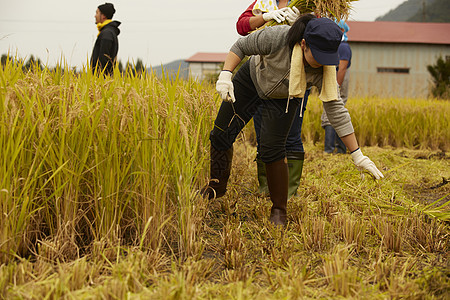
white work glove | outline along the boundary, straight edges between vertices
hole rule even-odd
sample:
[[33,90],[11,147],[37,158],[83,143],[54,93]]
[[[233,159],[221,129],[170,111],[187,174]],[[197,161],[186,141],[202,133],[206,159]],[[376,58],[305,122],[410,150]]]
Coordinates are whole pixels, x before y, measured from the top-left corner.
[[234,103],[235,101],[234,91],[234,87],[231,78],[232,80],[232,72],[228,71],[221,71],[221,72],[216,83],[216,90],[219,94],[223,101]]
[[354,163],[361,172],[362,179],[363,178],[364,180],[364,175],[362,171],[366,170],[367,171],[377,179],[384,178],[383,174],[379,171],[375,164],[366,156],[364,156],[359,148],[357,150],[351,153],[352,158],[354,162]]
[[291,25],[296,21],[300,14],[300,11],[296,8],[298,7],[293,6],[292,8],[290,7],[283,8],[285,9],[286,16],[285,17],[289,24],[290,25]]
[[265,22],[272,20],[272,19],[279,23],[285,21],[286,17],[286,15],[285,8],[281,8],[283,9],[280,9],[272,11],[265,13],[262,15]]

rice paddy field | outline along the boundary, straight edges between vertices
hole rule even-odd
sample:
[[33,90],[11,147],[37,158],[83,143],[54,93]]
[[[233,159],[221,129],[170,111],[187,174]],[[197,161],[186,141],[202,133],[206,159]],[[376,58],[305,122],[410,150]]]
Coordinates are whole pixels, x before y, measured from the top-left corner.
[[77,74],[61,67],[23,72],[20,64],[7,61],[0,73],[0,299],[450,299],[450,159],[450,100],[350,98],[347,104],[363,153],[371,158],[386,176],[377,182],[367,175],[362,180],[349,155],[325,155],[322,150],[324,133],[320,126],[321,102],[311,96],[305,116],[303,132],[306,157],[302,181],[297,194],[288,201],[288,226],[276,229],[268,221],[270,200],[257,194],[255,147],[252,124],[246,127],[236,143],[232,172],[227,195],[207,202],[198,195],[199,189],[207,182],[209,173],[209,134],[220,102],[212,84],[174,78],[116,73],[113,77],[95,76],[85,70]]

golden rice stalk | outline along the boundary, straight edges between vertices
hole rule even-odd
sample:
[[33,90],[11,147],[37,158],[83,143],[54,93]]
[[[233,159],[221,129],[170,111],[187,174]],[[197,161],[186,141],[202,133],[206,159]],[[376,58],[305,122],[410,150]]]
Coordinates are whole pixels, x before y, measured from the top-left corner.
[[[346,20],[350,12],[351,6],[351,2],[359,0],[294,0],[289,3],[288,7],[297,7],[301,13],[308,13],[313,12],[317,15],[323,17],[327,17],[333,19],[335,18],[339,20],[343,19]],[[272,20],[268,22],[267,21],[266,26],[271,26],[281,24],[287,24],[286,22],[282,23],[278,23]]]

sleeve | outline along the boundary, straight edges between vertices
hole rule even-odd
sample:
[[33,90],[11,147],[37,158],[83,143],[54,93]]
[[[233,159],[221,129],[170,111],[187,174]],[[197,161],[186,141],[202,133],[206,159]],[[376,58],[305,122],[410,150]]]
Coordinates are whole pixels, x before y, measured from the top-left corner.
[[111,62],[113,58],[111,57],[110,56],[111,49],[113,44],[113,39],[109,35],[105,34],[105,37],[101,39],[100,43],[99,52],[98,63],[98,67],[102,69],[106,66],[107,66],[108,62]]
[[351,50],[348,44],[343,42],[342,42],[338,49],[339,59],[341,60],[345,60],[350,61],[351,57]]
[[238,41],[231,47],[230,51],[234,53],[242,59],[246,56],[255,55],[266,55],[274,53],[286,45],[286,37],[289,30],[290,26],[286,25],[279,25],[264,28],[260,30],[253,32],[247,36],[238,39]]
[[236,26],[237,31],[240,35],[245,36],[249,34],[252,30],[250,27],[250,18],[254,16],[252,11],[254,6],[256,2],[256,0],[239,16],[239,17],[237,21]]
[[354,132],[354,129],[352,124],[350,115],[342,100],[335,101],[323,102],[323,106],[330,123],[336,131],[339,137],[342,137],[350,134]]

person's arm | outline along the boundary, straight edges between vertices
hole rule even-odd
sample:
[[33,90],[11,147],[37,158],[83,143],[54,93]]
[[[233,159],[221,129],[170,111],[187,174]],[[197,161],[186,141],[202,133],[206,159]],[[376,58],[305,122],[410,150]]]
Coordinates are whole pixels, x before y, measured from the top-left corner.
[[237,66],[245,56],[256,55],[266,55],[277,51],[286,45],[286,34],[287,36],[289,26],[282,26],[276,26],[268,27],[241,38],[232,46],[225,60],[223,70],[219,75],[218,81],[216,83],[216,89],[223,101],[231,102],[235,102],[234,91],[232,80],[232,73]]
[[350,116],[342,101],[338,100],[333,101],[323,102],[323,105],[329,120],[331,124],[345,145],[350,151],[354,163],[360,171],[366,170],[367,171],[375,177],[373,178],[379,179],[384,177],[373,162],[368,157],[363,155],[361,150],[359,147],[352,125]]
[[[262,17],[262,15],[254,16],[253,12],[253,8],[256,2],[255,0],[244,12],[240,15],[236,24],[236,28],[238,33],[243,36],[247,35],[252,31],[258,27],[262,26],[265,22]],[[259,22],[263,22],[260,25]]]
[[98,55],[97,50],[96,52],[94,47],[94,49],[91,57],[90,63],[93,73],[95,69],[97,67]]
[[331,124],[336,131],[338,135],[342,139],[344,143],[350,151],[354,151],[358,148],[358,144],[354,135],[354,129],[352,124],[350,115],[347,109],[341,100],[334,101],[323,102],[323,106],[329,120]]
[[99,70],[103,70],[107,65],[109,63],[111,64],[113,59],[110,55],[110,51],[112,47],[113,43],[113,40],[107,39],[103,39],[100,41],[99,54],[98,59],[98,63],[97,68],[98,66]]
[[287,25],[279,25],[277,26],[273,26],[267,27],[257,31],[253,32],[248,36],[239,38],[234,44],[231,48],[230,51],[234,53],[242,59],[246,56],[257,55],[266,55],[277,52],[282,48],[286,46],[287,36],[290,27]]
[[227,56],[224,63],[223,70],[226,71],[233,72],[234,70],[242,60],[238,55],[231,51],[227,54]]
[[351,152],[353,152],[359,148],[359,146],[356,137],[354,133],[351,133],[351,134],[341,137],[340,137],[343,142],[350,151]]
[[249,24],[250,28],[252,31],[260,27],[266,23],[266,22],[263,17],[263,14],[259,15],[257,15],[250,18],[249,20]]
[[222,99],[224,101],[228,102],[232,102],[232,103],[236,101],[234,94],[234,87],[232,81],[233,72],[242,59],[234,52],[230,51],[227,56],[225,60],[223,69],[220,73],[218,79],[216,83],[216,90]]
[[237,21],[236,26],[238,33],[243,36],[247,35],[251,32],[262,26],[270,20],[274,20],[279,23],[287,20],[290,25],[296,20],[300,13],[296,7],[291,8],[285,7],[275,10],[255,15],[254,16],[253,9],[256,2],[255,0],[240,16]]
[[340,59],[337,74],[337,81],[340,87],[342,84],[349,65],[351,58],[351,50],[349,45],[345,42],[341,42],[340,47],[339,45],[338,51]]
[[287,35],[290,28],[286,25],[267,27],[240,38],[232,45],[224,63],[224,70],[233,71],[234,69],[245,56],[258,55],[267,55],[277,51],[286,45]]
[[339,67],[337,73],[337,81],[340,87],[342,85],[345,75],[345,74],[347,70],[348,62],[350,61],[346,60],[340,60],[339,63]]

